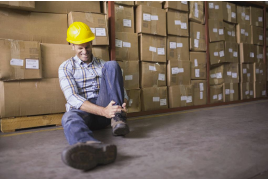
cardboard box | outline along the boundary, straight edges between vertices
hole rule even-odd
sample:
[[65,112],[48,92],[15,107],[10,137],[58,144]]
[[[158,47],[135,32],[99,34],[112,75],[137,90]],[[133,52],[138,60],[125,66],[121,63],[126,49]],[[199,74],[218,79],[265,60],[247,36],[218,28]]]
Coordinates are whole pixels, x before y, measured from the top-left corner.
[[164,1],[164,9],[170,9],[184,11],[188,12],[189,11],[188,6],[188,2],[186,1]]
[[254,68],[253,64],[240,64],[240,76],[242,84],[244,82],[250,82],[250,83],[254,82],[254,75],[253,66]]
[[250,44],[251,42],[251,35],[252,37],[251,31],[251,27],[250,25],[242,24],[238,24],[236,27],[236,33],[237,39],[237,43],[246,43]]
[[256,58],[257,50],[255,46],[251,44],[247,44],[241,43],[239,44],[240,54],[240,63],[251,63],[255,62]]
[[209,17],[207,18],[211,19],[215,19],[221,21],[223,21],[223,9],[222,2],[220,1],[212,1],[208,2],[208,8],[209,6],[208,13]]
[[135,89],[139,89],[139,70],[139,61],[122,61],[124,62],[117,61],[119,65],[121,68],[124,81],[124,88],[128,90]]
[[198,80],[206,79],[207,77],[207,65],[206,61],[207,61],[206,57],[206,53],[204,52],[190,52],[191,71],[191,79]]
[[105,17],[105,15],[99,14],[88,13],[78,12],[70,12],[68,15],[68,23],[69,27],[73,22],[82,22],[88,25],[93,33],[95,34],[95,39],[91,42],[93,42],[93,45],[109,45],[109,36],[108,29],[107,20]]
[[207,104],[207,81],[205,80],[191,80],[191,83],[193,87],[193,93],[194,91],[193,99],[194,105],[203,105]]
[[93,56],[103,60],[105,61],[109,61],[109,46],[94,46],[92,49]]
[[238,83],[240,82],[239,77],[239,63],[227,63],[225,64],[224,65],[224,71],[223,73],[224,83]]
[[39,42],[31,41],[23,41],[7,39],[0,39],[0,80],[6,81],[11,80],[35,79],[41,79],[42,77],[42,63],[40,49],[40,44]]
[[22,81],[6,82],[0,81],[0,89],[1,93],[0,98],[0,118],[11,117],[36,115],[45,114],[60,113],[65,112],[65,105],[66,101],[64,96],[60,88],[59,82],[59,78],[50,78],[52,79],[32,80]]
[[266,68],[264,63],[262,62],[258,62],[260,63],[255,62],[253,65],[254,83],[255,82],[264,82],[266,81],[265,76]]
[[239,100],[239,83],[224,83],[223,86],[223,102],[235,101]]
[[134,1],[136,7],[137,6],[141,5],[148,6],[162,9],[162,1]]
[[210,86],[210,102],[211,104],[216,103],[223,102],[223,85],[213,85],[215,86]]
[[192,85],[177,85],[173,86],[169,86],[168,89],[169,104],[169,108],[182,107],[189,106],[193,106],[193,89]]
[[100,2],[98,1],[35,1],[35,9],[31,10],[33,11],[40,12],[52,13],[67,14],[72,11],[87,12],[97,13],[101,13]]
[[170,34],[167,38],[167,60],[189,60],[189,38],[185,37],[170,36]]
[[238,57],[239,53],[238,54],[239,45],[235,42],[227,42],[226,40],[225,45],[225,62],[238,63],[239,63],[239,55]]
[[259,62],[263,62],[263,57],[264,51],[263,53],[264,47],[264,46],[255,45],[256,51],[256,57],[254,62],[261,63]]
[[163,109],[167,109],[168,107],[168,102],[167,87],[165,86],[161,87],[157,87],[145,88],[141,89],[141,99],[142,111],[146,111]]
[[139,89],[134,89],[132,90],[126,90],[127,94],[129,98],[127,105],[127,111],[128,113],[139,112],[141,111],[141,101],[140,96],[141,90]]
[[17,9],[28,10],[34,9],[35,7],[35,1],[1,1],[0,4],[1,7],[5,7]]
[[141,5],[136,8],[136,33],[145,33],[157,35],[166,36],[166,14],[165,10],[158,8],[142,5]]
[[268,12],[266,12],[266,30],[268,27]]
[[167,84],[168,86],[179,85],[190,85],[191,78],[190,71],[190,61],[184,61],[178,60],[176,61],[168,61],[167,68]]
[[250,25],[250,11],[249,7],[243,6],[238,6],[237,4],[237,23],[239,24],[243,24]]
[[205,23],[204,8],[204,2],[200,1],[190,1],[189,4],[189,18],[192,22],[193,21],[203,24]]
[[186,13],[175,11],[170,11],[170,9],[167,13],[167,34],[170,35],[183,36],[187,36],[188,38],[189,34],[188,17],[188,13]]
[[[266,35],[266,46],[268,46],[268,37]],[[266,30],[266,34],[268,34],[268,30]]]
[[210,69],[210,77],[209,82],[210,80],[210,85],[219,85],[223,83],[224,83],[224,65],[219,65],[221,66],[214,67]]
[[140,63],[141,81],[141,88],[145,88],[149,87],[158,86],[156,87],[166,86],[166,64],[164,63],[158,63],[146,62],[142,62]]
[[140,54],[140,60],[143,61],[162,62],[166,62],[166,37],[157,36],[144,34],[139,34]]
[[263,9],[259,8],[257,8],[250,6],[250,25],[255,26],[263,27]]
[[224,25],[222,21],[211,19],[209,19],[209,38],[210,42],[223,41],[225,40],[224,31]]
[[229,22],[234,23],[238,22],[236,20],[237,17],[236,16],[237,11],[236,10],[236,5],[232,3],[226,2],[222,2],[223,4],[223,20]]
[[266,97],[266,88],[265,84],[266,86],[265,82],[254,82],[254,98],[257,98]]
[[254,86],[253,88],[254,84],[251,82],[252,83],[247,82],[243,82],[243,84],[241,81],[240,86],[240,96],[241,100],[254,98],[254,88],[253,90]]
[[138,41],[138,34],[134,33],[116,32],[115,35],[116,56],[116,60],[123,61],[139,61]]
[[134,1],[114,1],[115,4],[125,5],[130,6],[134,6]]
[[210,64],[213,65],[219,64],[225,62],[225,48],[224,50],[225,45],[223,41],[219,42],[217,42],[209,43],[209,47],[210,59]]
[[205,26],[194,22],[190,22],[190,50],[195,51],[206,51],[206,47]]
[[236,25],[234,24],[230,24],[226,22],[224,22],[224,29],[225,41],[228,42],[237,42],[236,31]]
[[123,6],[115,4],[114,8],[115,12],[115,32],[125,32],[134,33],[134,8],[129,6]]
[[262,45],[263,45],[264,34],[263,33],[263,28],[261,27],[251,26],[251,35],[252,33],[251,38],[251,44]]

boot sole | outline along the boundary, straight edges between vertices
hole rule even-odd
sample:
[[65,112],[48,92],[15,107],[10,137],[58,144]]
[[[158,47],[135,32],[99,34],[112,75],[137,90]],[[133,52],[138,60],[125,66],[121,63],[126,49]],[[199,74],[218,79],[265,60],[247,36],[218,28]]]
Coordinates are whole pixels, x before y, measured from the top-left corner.
[[82,170],[89,170],[94,168],[98,165],[108,164],[114,162],[116,158],[117,153],[117,149],[115,145],[105,145],[101,147],[94,146],[87,144],[76,144],[78,145],[71,146],[62,152],[62,161],[67,165],[74,168]]
[[122,126],[120,126],[114,129],[113,131],[113,135],[118,136],[124,136],[130,132],[129,129],[130,128],[126,125]]

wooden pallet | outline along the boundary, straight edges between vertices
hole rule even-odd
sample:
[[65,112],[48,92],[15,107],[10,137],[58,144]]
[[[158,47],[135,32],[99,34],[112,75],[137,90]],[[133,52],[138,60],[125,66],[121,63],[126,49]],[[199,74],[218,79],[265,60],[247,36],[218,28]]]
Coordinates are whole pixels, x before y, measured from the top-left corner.
[[52,114],[48,115],[32,116],[21,117],[5,118],[1,119],[1,131],[4,132],[15,132],[15,130],[20,129],[30,128],[35,127],[45,126],[52,125],[60,126],[61,125],[61,121],[63,114],[63,113],[59,114]]

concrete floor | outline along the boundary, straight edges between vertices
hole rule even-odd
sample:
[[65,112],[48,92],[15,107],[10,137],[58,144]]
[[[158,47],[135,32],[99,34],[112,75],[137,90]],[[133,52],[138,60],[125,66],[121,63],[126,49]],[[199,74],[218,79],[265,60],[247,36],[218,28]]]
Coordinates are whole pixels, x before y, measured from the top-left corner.
[[62,150],[68,145],[66,141],[61,127],[54,127],[17,131],[14,136],[9,136],[10,133],[0,133],[0,179],[40,179],[44,178],[51,179],[78,179],[85,178],[89,179],[93,178],[102,179],[108,178],[113,179],[121,178],[132,179],[163,179],[241,179],[268,179],[268,173],[268,100],[262,100],[247,103],[209,108],[143,117],[136,120],[129,120],[131,132],[126,138],[112,136],[110,128],[95,132],[95,137],[103,142],[116,144],[118,148],[118,156],[115,163],[98,167],[88,172],[81,171],[65,166],[62,162],[60,156]]

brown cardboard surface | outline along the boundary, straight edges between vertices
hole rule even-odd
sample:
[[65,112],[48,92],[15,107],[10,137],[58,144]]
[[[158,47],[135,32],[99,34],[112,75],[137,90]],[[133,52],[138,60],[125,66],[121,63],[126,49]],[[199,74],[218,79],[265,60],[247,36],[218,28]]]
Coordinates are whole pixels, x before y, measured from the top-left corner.
[[139,73],[140,75],[139,68],[139,61],[122,61],[124,62],[117,61],[119,65],[121,68],[124,81],[124,88],[128,90],[133,89],[139,89],[139,78],[140,80]]
[[209,19],[209,38],[210,42],[224,41],[225,40],[224,29],[224,25],[222,21],[211,19]]
[[156,87],[166,86],[166,64],[164,63],[143,62],[142,62],[140,64],[140,77],[141,81],[139,82],[141,83],[140,86],[141,88],[145,88],[149,87],[158,86]]
[[188,10],[188,2],[186,1],[164,1],[164,7],[165,9],[169,8],[167,9],[172,9],[177,10],[184,11],[188,12],[189,8]]
[[210,69],[210,77],[209,82],[210,80],[210,85],[219,85],[223,83],[224,83],[224,65],[221,65]]
[[190,65],[190,61],[184,61],[179,60],[175,61],[168,61],[167,68],[167,86],[180,85],[189,85],[191,80]]
[[206,80],[191,80],[191,83],[193,87],[193,93],[194,91],[193,99],[194,105],[205,105],[207,102],[207,84]]
[[161,87],[157,87],[145,88],[141,89],[141,99],[142,111],[156,110],[161,109],[167,109],[168,107],[168,102],[167,87],[165,86]]
[[205,32],[205,25],[202,25],[194,22],[190,22],[190,50],[195,51],[206,51],[206,47]]
[[266,12],[266,30],[268,27],[268,12]]
[[0,80],[6,81],[11,80],[35,79],[38,79],[42,78],[42,64],[40,48],[40,44],[39,42],[31,41],[23,41],[7,39],[0,39]]
[[254,67],[253,64],[240,64],[240,73],[241,83],[246,82],[250,82],[250,83],[254,82],[254,78],[253,67]]
[[209,2],[208,3],[208,13],[209,17],[207,18],[212,19],[216,19],[220,21],[223,21],[223,6],[221,1],[211,1]]
[[92,52],[94,56],[105,61],[109,61],[109,46],[95,46],[92,48]]
[[189,38],[185,37],[170,36],[170,34],[167,38],[167,60],[189,60]]
[[[115,12],[115,32],[125,32],[134,33],[134,8],[129,6],[123,6],[115,4],[114,8]],[[134,3],[133,4],[134,6]]]
[[229,62],[234,63],[232,62],[239,63],[239,49],[238,51],[239,47],[238,49],[239,45],[235,42],[227,42],[226,40],[225,45],[225,62]]
[[263,29],[262,27],[252,26],[251,27],[251,35],[252,33],[251,38],[251,44],[262,45],[263,45],[264,34],[263,33]]
[[235,101],[239,100],[239,83],[224,83],[223,86],[223,102]]
[[[70,12],[68,15],[68,23],[69,27],[73,22],[82,22],[86,24],[90,27],[92,32],[95,34],[95,39],[91,42],[93,42],[93,45],[109,45],[109,37],[107,20],[105,17],[105,15],[99,14],[88,13],[78,12]],[[65,31],[64,35],[66,33]]]
[[250,11],[249,7],[243,6],[238,6],[237,4],[237,23],[239,24],[243,24],[250,25]]
[[126,5],[130,6],[134,6],[134,1],[115,1],[114,0],[115,4]]
[[263,9],[250,6],[250,25],[255,26],[263,27]]
[[236,26],[235,24],[231,24],[226,22],[224,22],[224,29],[225,41],[228,42],[237,42],[236,31]]
[[224,71],[223,73],[224,83],[238,83],[240,82],[239,77],[239,63],[227,63],[225,64],[224,65]]
[[241,100],[245,99],[249,99],[254,98],[254,83],[244,82],[245,83],[240,83],[240,96]]
[[223,85],[213,85],[215,86],[210,86],[210,102],[211,104],[216,103],[223,102]]
[[[268,46],[268,37],[266,35],[266,46]],[[268,34],[268,30],[266,30],[266,34]]]
[[225,48],[224,50],[225,45],[223,41],[219,42],[217,42],[209,43],[210,60],[210,64],[213,65],[219,64],[225,62]]
[[192,85],[177,85],[173,86],[169,86],[168,89],[169,104],[169,108],[181,107],[188,106],[193,106],[193,89]]
[[192,22],[193,21],[203,24],[205,23],[205,19],[204,6],[204,2],[200,1],[190,1],[189,4],[189,18]]
[[148,6],[162,9],[162,1],[134,1],[136,7],[137,6],[141,5]]
[[234,23],[238,22],[236,20],[237,16],[237,12],[236,5],[232,3],[226,2],[222,2],[223,4],[223,20],[229,22]]
[[266,93],[265,82],[254,82],[254,98],[257,98],[266,97]]
[[136,8],[136,33],[144,33],[157,35],[166,36],[166,14],[165,10],[158,8],[142,5],[141,5]]
[[163,62],[166,62],[166,37],[156,36],[155,35],[139,34],[139,38],[140,58],[141,61]]
[[127,111],[128,113],[139,112],[141,111],[141,101],[140,96],[141,90],[139,89],[135,89],[131,90],[126,90],[127,94],[129,98],[128,102],[127,103]]
[[5,7],[17,9],[28,10],[34,9],[35,7],[35,1],[1,1],[0,4],[1,7]]
[[191,79],[198,80],[206,79],[207,77],[207,72],[206,53],[204,52],[190,52],[191,71]]
[[25,116],[37,115],[44,114],[48,114],[65,112],[65,105],[66,101],[64,96],[60,88],[59,82],[59,78],[49,78],[51,79],[33,80],[22,81],[8,82],[4,82],[0,81],[1,96],[2,96],[0,104],[1,111],[0,118],[8,117]]
[[266,67],[265,69],[265,64],[262,62],[258,62],[260,63],[255,62],[253,66],[254,82],[265,82],[266,80],[265,75]]
[[262,62],[263,62],[263,56],[264,52],[263,49],[264,51],[264,46],[255,45],[256,51],[256,57],[254,62],[259,62],[257,63]]
[[237,26],[236,24],[236,29],[237,43],[246,43],[250,44],[251,42],[251,38],[252,34],[251,33],[251,29],[250,25],[242,24],[238,24]]
[[138,36],[136,33],[132,33],[116,32],[115,35],[116,53],[116,60],[123,61],[137,61],[139,60],[138,41]]
[[188,16],[188,13],[185,13],[177,11],[170,11],[170,9],[167,13],[167,34],[169,35],[186,36],[188,37],[189,35]]
[[240,56],[240,63],[251,63],[255,62],[257,57],[256,58],[257,53],[255,45],[249,44],[241,43],[239,44]]

